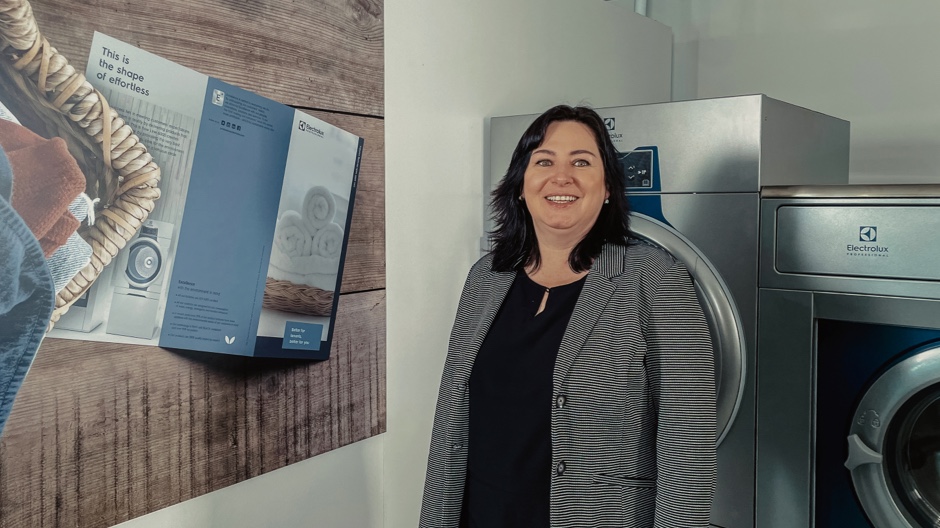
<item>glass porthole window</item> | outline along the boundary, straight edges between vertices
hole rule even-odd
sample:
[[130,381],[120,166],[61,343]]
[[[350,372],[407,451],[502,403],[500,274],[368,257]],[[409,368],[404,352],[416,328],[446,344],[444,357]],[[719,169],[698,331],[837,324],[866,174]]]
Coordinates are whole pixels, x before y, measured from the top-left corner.
[[916,526],[931,527],[940,527],[940,384],[917,393],[902,406],[887,433],[885,464],[895,500],[902,504]]

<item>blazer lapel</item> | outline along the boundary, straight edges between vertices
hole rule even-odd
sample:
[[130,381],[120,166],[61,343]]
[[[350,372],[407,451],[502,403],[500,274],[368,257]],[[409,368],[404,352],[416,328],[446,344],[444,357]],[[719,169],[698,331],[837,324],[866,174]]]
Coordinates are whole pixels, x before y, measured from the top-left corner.
[[471,333],[467,353],[462,356],[460,364],[455,367],[459,379],[465,380],[469,378],[476,356],[488,331],[512,284],[515,277],[515,272],[496,272],[490,271],[489,276],[484,279],[480,287],[485,290],[485,296],[479,318],[474,324],[474,329]]
[[560,389],[561,385],[616,288],[612,280],[623,273],[625,246],[605,244],[600,255],[595,260],[589,272],[567,327],[558,352],[553,377],[553,387],[556,394]]

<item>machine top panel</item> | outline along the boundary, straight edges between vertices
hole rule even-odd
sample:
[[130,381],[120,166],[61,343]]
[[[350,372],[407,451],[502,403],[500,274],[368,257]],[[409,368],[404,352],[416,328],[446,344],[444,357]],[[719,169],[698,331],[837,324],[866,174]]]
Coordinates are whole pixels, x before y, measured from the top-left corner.
[[[790,185],[845,184],[848,180],[849,145],[849,122],[760,95],[742,96],[596,109],[604,120],[615,147],[622,153],[638,151],[644,153],[629,164],[641,172],[649,163],[660,180],[628,182],[631,192],[703,193],[758,192],[763,185]],[[517,141],[536,115],[493,117],[490,122],[490,160],[486,191],[492,190],[505,172]]]

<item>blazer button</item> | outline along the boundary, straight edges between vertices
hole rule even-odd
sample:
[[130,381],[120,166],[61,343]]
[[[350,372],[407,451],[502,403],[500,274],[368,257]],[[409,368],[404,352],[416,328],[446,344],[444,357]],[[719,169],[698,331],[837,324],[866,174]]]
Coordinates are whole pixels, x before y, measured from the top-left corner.
[[564,474],[566,467],[565,462],[563,461],[559,461],[556,467],[556,475],[560,476]]
[[458,451],[462,448],[462,444],[457,443],[453,443],[455,444],[452,444],[452,450],[456,452],[457,451]]
[[558,409],[561,409],[565,407],[567,401],[565,396],[563,395],[559,395],[556,399],[556,405]]

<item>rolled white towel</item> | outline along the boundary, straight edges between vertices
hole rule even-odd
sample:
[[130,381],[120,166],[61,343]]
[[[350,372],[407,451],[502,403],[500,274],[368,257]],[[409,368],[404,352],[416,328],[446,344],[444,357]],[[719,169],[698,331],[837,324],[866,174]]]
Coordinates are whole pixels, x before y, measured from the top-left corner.
[[339,266],[339,257],[332,258],[319,255],[292,257],[287,256],[276,247],[273,247],[271,254],[270,263],[269,267],[275,267],[283,271],[300,275],[306,275],[311,273],[330,274],[334,274],[338,272]]
[[313,253],[330,258],[337,258],[341,256],[344,233],[342,227],[335,223],[331,223],[316,232],[313,238]]
[[313,254],[313,235],[303,218],[297,211],[287,210],[281,216],[277,222],[275,230],[274,245],[284,254],[290,257],[301,256],[308,256]]
[[303,275],[287,272],[271,266],[268,271],[267,276],[273,279],[287,281],[295,284],[312,286],[327,291],[335,291],[337,279],[337,273],[327,274],[314,273]]
[[305,196],[303,204],[302,215],[307,224],[310,231],[313,232],[323,228],[332,222],[335,216],[336,206],[334,198],[332,194],[326,187],[320,186],[314,186],[308,190]]

